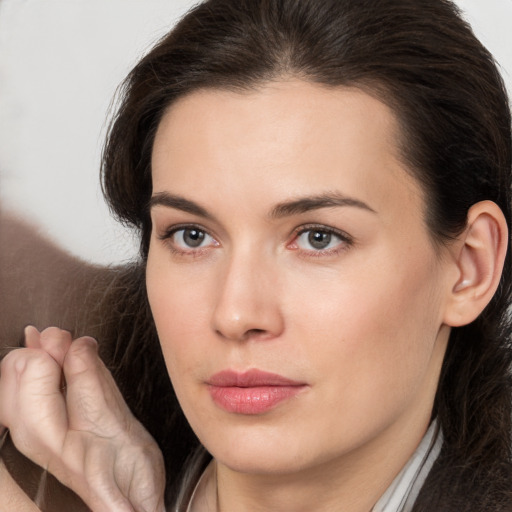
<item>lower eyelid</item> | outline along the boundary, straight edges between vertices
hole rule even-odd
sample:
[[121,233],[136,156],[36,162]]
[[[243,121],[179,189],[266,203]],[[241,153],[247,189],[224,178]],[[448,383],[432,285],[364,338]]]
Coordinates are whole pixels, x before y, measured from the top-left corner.
[[[303,226],[297,230],[291,242],[286,245],[289,247],[300,251],[306,255],[320,256],[334,254],[348,249],[354,242],[353,238],[348,234],[323,226],[314,225],[310,226]],[[189,255],[194,253],[197,255],[213,247],[217,247],[221,245],[208,231],[200,226],[192,224],[169,227],[160,231],[155,229],[156,235],[158,239],[166,243],[171,250],[178,254]],[[308,248],[298,246],[298,238],[311,231],[316,231],[325,233],[337,238],[337,242],[334,247],[316,249],[312,247]],[[196,247],[188,246],[182,242],[177,244],[174,237],[187,229],[191,230],[195,229],[205,234],[205,243]]]
[[[177,256],[189,257],[196,258],[206,254],[209,250],[220,246],[215,237],[212,235],[205,229],[200,226],[194,225],[180,225],[178,226],[171,226],[162,233],[157,235],[158,237],[171,253]],[[204,233],[205,237],[200,245],[194,247],[186,244],[183,237],[186,230],[196,230]]]

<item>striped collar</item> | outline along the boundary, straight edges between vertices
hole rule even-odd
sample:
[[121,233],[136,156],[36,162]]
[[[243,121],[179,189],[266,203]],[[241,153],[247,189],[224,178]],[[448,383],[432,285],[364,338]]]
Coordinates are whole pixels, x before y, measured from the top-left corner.
[[[432,467],[440,452],[443,441],[442,433],[437,429],[437,422],[433,421],[414,453],[372,509],[372,512],[411,512],[415,501]],[[217,508],[217,499],[215,485],[215,465],[212,461],[203,472],[194,490],[187,508],[185,512],[215,512]]]

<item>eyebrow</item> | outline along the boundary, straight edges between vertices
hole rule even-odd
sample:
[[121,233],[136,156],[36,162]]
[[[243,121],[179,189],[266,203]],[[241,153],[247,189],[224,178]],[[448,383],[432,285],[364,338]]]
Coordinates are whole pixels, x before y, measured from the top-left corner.
[[346,196],[337,192],[333,192],[309,197],[305,197],[280,203],[273,208],[271,214],[271,218],[279,218],[308,212],[309,211],[325,208],[340,207],[356,207],[370,212],[376,214],[377,212],[367,204],[360,200]]
[[158,206],[162,206],[179,210],[198,216],[210,219],[214,218],[206,209],[194,202],[177,195],[170,194],[166,192],[159,192],[152,196],[149,202],[149,209]]
[[[270,218],[275,219],[300,214],[319,209],[337,207],[356,207],[376,214],[377,212],[367,204],[360,200],[346,196],[337,192],[333,192],[314,196],[305,197],[294,199],[277,204],[270,212]],[[208,219],[214,219],[214,216],[203,207],[196,203],[181,196],[168,193],[169,192],[159,192],[152,196],[149,202],[149,209],[158,206],[162,206],[179,210],[201,217]]]

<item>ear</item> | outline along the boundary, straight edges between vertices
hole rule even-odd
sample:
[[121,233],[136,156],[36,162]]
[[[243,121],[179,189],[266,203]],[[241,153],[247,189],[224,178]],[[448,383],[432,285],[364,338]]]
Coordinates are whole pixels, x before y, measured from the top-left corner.
[[452,284],[444,319],[445,324],[454,327],[467,325],[477,318],[492,298],[498,286],[501,276],[508,244],[508,230],[506,220],[501,209],[492,201],[482,201],[472,206],[468,213],[467,225],[455,247],[454,261],[457,267],[456,280]]

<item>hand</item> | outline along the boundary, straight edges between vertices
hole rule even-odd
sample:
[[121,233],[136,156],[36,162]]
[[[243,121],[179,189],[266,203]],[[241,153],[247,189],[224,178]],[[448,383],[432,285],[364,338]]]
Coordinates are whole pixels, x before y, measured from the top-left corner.
[[9,428],[14,444],[25,455],[50,472],[64,484],[75,491],[94,512],[163,512],[165,479],[162,455],[154,440],[128,409],[111,375],[97,355],[97,345],[94,339],[85,337],[72,341],[70,333],[56,328],[50,328],[40,332],[29,326],[26,330],[26,348],[14,350],[5,357],[0,366],[0,424]]

